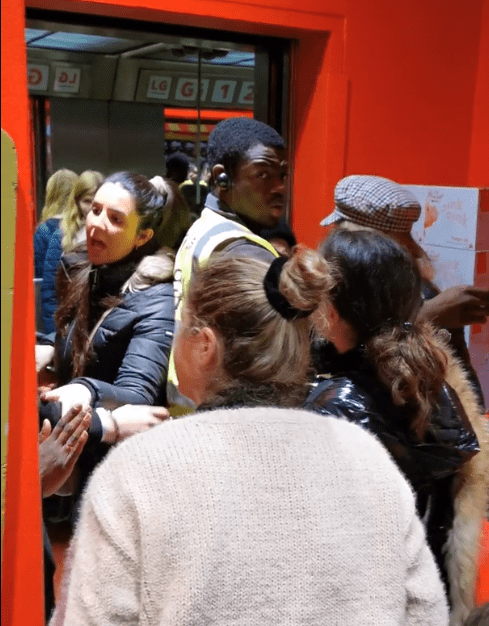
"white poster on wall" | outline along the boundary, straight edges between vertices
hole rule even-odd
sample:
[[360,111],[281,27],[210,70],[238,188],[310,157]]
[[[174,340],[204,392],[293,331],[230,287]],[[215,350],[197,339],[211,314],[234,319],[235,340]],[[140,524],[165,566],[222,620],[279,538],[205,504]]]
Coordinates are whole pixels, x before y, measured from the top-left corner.
[[420,218],[413,227],[412,232],[417,241],[428,244],[473,250],[476,249],[476,244],[479,214],[479,188],[439,187],[405,185],[417,198],[421,204],[422,210]]

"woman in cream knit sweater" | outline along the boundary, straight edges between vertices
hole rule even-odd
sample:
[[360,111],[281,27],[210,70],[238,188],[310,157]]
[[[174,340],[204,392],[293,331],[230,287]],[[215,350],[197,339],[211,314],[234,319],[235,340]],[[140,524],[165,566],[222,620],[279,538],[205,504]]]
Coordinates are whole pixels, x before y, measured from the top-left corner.
[[416,512],[412,491],[383,447],[373,436],[350,423],[293,409],[303,399],[308,359],[308,315],[316,307],[330,280],[327,263],[311,251],[302,251],[290,260],[276,259],[270,268],[258,260],[213,260],[193,281],[176,345],[176,365],[183,392],[199,406],[197,414],[165,423],[116,447],[94,474],[87,489],[79,522],[69,554],[61,600],[51,623],[77,626],[126,624],[152,626],[220,624],[239,626],[291,624],[296,625],[444,626],[449,622],[442,584]]

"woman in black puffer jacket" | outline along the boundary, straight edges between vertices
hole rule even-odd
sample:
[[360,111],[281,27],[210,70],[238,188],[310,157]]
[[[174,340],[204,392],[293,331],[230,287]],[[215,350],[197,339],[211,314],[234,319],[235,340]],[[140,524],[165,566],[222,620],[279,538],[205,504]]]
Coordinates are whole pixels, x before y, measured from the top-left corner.
[[124,405],[166,405],[166,377],[174,324],[174,312],[172,273],[173,265],[172,255],[159,248],[166,220],[165,197],[143,176],[122,171],[108,177],[97,191],[86,222],[88,259],[83,255],[71,263],[66,260],[60,273],[59,288],[60,305],[55,317],[57,330],[54,346],[54,362],[57,384],[55,388],[42,394],[41,420],[48,415],[53,422],[77,404],[90,405],[93,409],[90,436],[79,464],[83,474],[81,484],[107,450],[107,445],[156,423],[156,419],[143,411],[122,414],[111,410]]
[[473,605],[478,539],[488,497],[488,444],[477,398],[465,374],[440,337],[429,324],[415,321],[422,302],[420,274],[410,256],[392,240],[375,232],[339,230],[333,232],[324,242],[321,250],[323,257],[335,267],[335,284],[329,292],[325,310],[315,316],[316,327],[328,341],[319,367],[322,376],[317,379],[305,405],[307,409],[355,422],[377,435],[391,453],[416,492],[418,511],[425,523],[428,539],[450,593],[452,609],[452,624],[460,624]]

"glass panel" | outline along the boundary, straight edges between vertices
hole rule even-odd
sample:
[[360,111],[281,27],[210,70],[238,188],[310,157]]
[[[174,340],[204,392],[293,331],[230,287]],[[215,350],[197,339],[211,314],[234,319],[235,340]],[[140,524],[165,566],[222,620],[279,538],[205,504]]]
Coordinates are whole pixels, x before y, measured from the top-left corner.
[[47,30],[27,28],[25,30],[25,41],[27,45],[31,44],[34,40],[47,36],[51,32]]

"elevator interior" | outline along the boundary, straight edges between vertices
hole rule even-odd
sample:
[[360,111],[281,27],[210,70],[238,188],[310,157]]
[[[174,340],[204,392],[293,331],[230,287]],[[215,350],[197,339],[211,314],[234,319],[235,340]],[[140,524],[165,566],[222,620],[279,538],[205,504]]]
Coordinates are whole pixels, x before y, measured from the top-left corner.
[[245,115],[267,122],[283,134],[287,129],[288,76],[290,41],[168,26],[161,24],[99,18],[28,9],[25,36],[28,66],[28,84],[31,104],[37,216],[42,208],[45,185],[48,177],[59,168],[66,167],[79,173],[87,169],[95,169],[106,175],[118,170],[134,170],[149,177],[165,173],[165,159],[175,151],[185,152],[200,170],[206,156],[206,138],[216,123],[227,117]]

